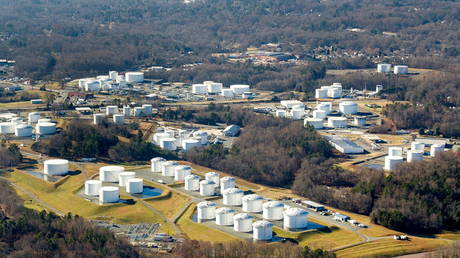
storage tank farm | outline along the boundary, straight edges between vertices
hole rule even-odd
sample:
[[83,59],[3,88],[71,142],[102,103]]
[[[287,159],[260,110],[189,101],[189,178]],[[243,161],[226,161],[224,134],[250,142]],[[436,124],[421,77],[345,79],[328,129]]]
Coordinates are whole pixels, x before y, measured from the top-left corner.
[[[45,122],[40,122],[40,121],[36,124],[35,129],[35,133],[41,135],[50,135],[56,133],[56,125],[55,123]],[[13,131],[12,133],[14,133],[14,128]]]
[[348,121],[346,117],[329,117],[328,120],[328,126],[334,128],[346,128],[347,126],[347,121]]
[[224,205],[233,206],[241,206],[242,204],[242,198],[244,195],[244,191],[238,188],[230,188],[225,190],[224,190],[222,194],[223,194],[223,203]]
[[19,124],[21,125],[16,125],[15,130],[15,136],[20,137],[28,137],[32,136],[33,128],[33,127],[27,124]]
[[118,107],[116,106],[106,106],[106,115],[109,116],[113,115],[118,113]]
[[326,112],[326,114],[330,114],[332,111],[332,102],[320,102],[322,103],[318,103],[316,107],[317,110],[321,110]]
[[203,180],[199,182],[200,186],[200,195],[203,196],[213,196],[215,193],[216,184],[212,181],[208,180]]
[[104,114],[99,113],[97,114],[93,114],[93,124],[96,125],[101,124],[104,118]]
[[234,96],[234,91],[231,89],[222,89],[221,93],[221,97],[222,96],[226,98],[233,98]]
[[316,89],[315,92],[315,98],[318,99],[323,99],[328,97],[327,95],[328,91],[327,89],[323,89],[319,88],[321,89]]
[[196,137],[197,140],[199,140],[201,145],[204,145],[208,143],[208,133],[203,131],[197,131],[192,133],[193,137]]
[[286,111],[281,109],[279,109],[275,111],[275,116],[281,118],[287,117],[286,116]]
[[391,64],[381,63],[377,65],[377,72],[383,73],[387,73],[391,72]]
[[243,195],[242,202],[242,210],[246,212],[255,212],[257,213],[262,212],[263,208],[263,204],[264,198],[256,194],[252,194],[244,196]]
[[124,124],[124,115],[122,114],[114,114],[113,117],[113,121],[114,123],[119,125]]
[[134,178],[135,178],[136,174],[137,173],[129,171],[125,171],[120,173],[119,172],[118,178],[119,186],[124,187],[126,187],[126,184],[129,179]]
[[126,82],[131,83],[139,83],[144,81],[144,73],[140,72],[126,72],[125,74],[125,78]]
[[185,151],[187,151],[195,147],[199,147],[201,144],[199,140],[193,139],[186,139],[182,141],[182,149]]
[[153,136],[153,142],[158,145],[162,144],[161,143],[161,140],[164,138],[171,138],[169,134],[167,133],[162,132],[160,133],[155,133]]
[[207,93],[207,85],[201,84],[193,84],[192,87],[192,93],[194,94],[198,94],[202,95]]
[[68,173],[68,168],[69,164],[68,160],[62,159],[49,159],[51,160],[46,160],[44,163],[44,174],[54,176],[60,176],[64,175]]
[[272,232],[273,225],[270,221],[261,220],[253,223],[253,239],[259,241],[269,241],[272,239],[273,235],[273,230]]
[[411,150],[416,152],[420,152],[424,153],[425,148],[425,144],[424,143],[416,142],[415,141],[411,143]]
[[434,144],[430,146],[430,156],[433,157],[437,156],[440,153],[444,151],[444,147],[446,146],[438,144]]
[[394,74],[407,74],[408,72],[408,66],[406,65],[395,65],[394,68]]
[[263,218],[267,220],[281,220],[283,219],[283,215],[284,207],[283,203],[276,201],[270,201],[263,204]]
[[236,185],[236,179],[234,177],[226,176],[220,179],[220,193],[222,193],[227,189],[234,188]]
[[30,112],[28,115],[28,122],[29,124],[36,123],[37,123],[41,116],[41,113],[39,112]]
[[161,166],[162,166],[162,175],[165,176],[172,177],[174,176],[175,168],[175,167],[179,165],[180,164],[174,161],[165,161],[167,162],[163,162]]
[[367,120],[365,116],[358,116],[354,117],[354,122],[353,122],[355,126],[365,126],[366,124],[366,120]]
[[233,225],[233,219],[235,212],[233,209],[227,207],[224,207],[216,209],[216,224],[219,225],[224,226],[228,226]]
[[109,203],[114,203],[119,201],[119,188],[114,186],[104,186],[100,188],[99,193],[99,200],[100,204]]
[[144,115],[144,111],[143,107],[134,107],[133,115],[136,117],[140,117],[140,116]]
[[216,203],[208,201],[204,201],[197,204],[197,216],[198,222],[201,222],[205,220],[212,220],[216,218]]
[[215,183],[215,187],[218,187],[220,182],[220,175],[216,172],[209,172],[205,174],[205,179],[211,181]]
[[126,192],[132,194],[138,194],[143,193],[143,179],[139,178],[129,178],[126,183]]
[[318,119],[325,119],[327,115],[327,112],[324,110],[314,110],[312,113],[312,117]]
[[204,83],[207,87],[207,93],[212,94],[217,94],[221,93],[223,86],[223,84],[221,83],[210,81],[205,81]]
[[196,175],[189,175],[184,178],[185,184],[184,189],[188,191],[199,191],[200,189],[200,177]]
[[163,149],[173,151],[177,149],[176,144],[176,139],[174,138],[168,137],[164,137],[166,138],[161,138],[160,143],[160,147]]
[[323,119],[315,118],[305,118],[304,121],[304,126],[308,126],[307,125],[311,126],[315,129],[323,129],[324,127],[324,123]]
[[403,152],[403,148],[401,147],[389,147],[388,150],[388,155],[393,156],[402,156]]
[[289,208],[283,212],[284,221],[283,222],[284,228],[288,230],[305,229],[308,227],[308,222],[307,220],[308,212],[302,209],[298,208]]
[[250,87],[249,85],[239,84],[234,84],[236,85],[231,85],[230,88],[234,93],[236,95],[241,95],[245,92],[246,92],[250,91]]
[[13,123],[9,122],[4,122],[0,123],[0,134],[11,134],[15,132],[15,127]]
[[192,169],[190,166],[184,165],[180,165],[175,167],[174,178],[175,181],[184,181],[186,176],[187,176],[191,175],[192,171]]
[[122,108],[123,112],[122,110],[124,116],[128,117],[131,116],[131,111],[132,111],[130,106],[123,106],[123,110]]
[[342,114],[346,115],[357,114],[358,112],[358,107],[357,103],[350,101],[343,101],[339,103],[339,109]]
[[143,107],[142,108],[144,115],[148,116],[152,115],[153,111],[153,106],[150,104],[145,104],[141,106]]
[[162,163],[167,161],[165,159],[161,157],[156,157],[151,159],[151,171],[155,173],[161,173],[162,171]]
[[119,178],[118,179],[119,174],[125,170],[124,167],[120,166],[104,166],[99,169],[99,177],[102,182],[114,182],[112,183],[118,182]]
[[98,196],[99,194],[100,189],[102,186],[102,182],[98,180],[86,180],[85,183],[85,195],[90,196]]
[[390,171],[395,169],[397,165],[398,164],[403,162],[403,156],[402,158],[403,152],[403,151],[402,147],[389,147],[388,150],[388,154],[385,158],[384,170]]
[[246,213],[240,213],[233,216],[233,223],[234,227],[233,227],[236,232],[251,232],[252,230],[252,223],[253,217],[250,215]]
[[407,152],[407,162],[412,163],[410,162],[417,161],[423,160],[423,152],[418,152],[410,150],[408,151]]
[[295,120],[299,120],[302,119],[305,113],[304,107],[296,106],[292,108],[290,112],[291,118],[291,119]]

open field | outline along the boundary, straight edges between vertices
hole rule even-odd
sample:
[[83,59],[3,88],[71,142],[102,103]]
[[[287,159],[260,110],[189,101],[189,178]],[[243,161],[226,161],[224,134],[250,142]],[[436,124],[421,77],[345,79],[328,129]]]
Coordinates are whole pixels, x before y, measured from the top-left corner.
[[170,192],[170,194],[166,196],[160,198],[156,198],[151,200],[146,201],[146,202],[159,211],[166,217],[169,219],[175,218],[173,217],[178,214],[178,213],[187,203],[189,199],[183,195],[179,194],[175,192]]
[[31,102],[29,101],[21,101],[19,102],[1,103],[0,104],[0,109],[29,109],[45,107],[47,105],[45,104],[31,104]]

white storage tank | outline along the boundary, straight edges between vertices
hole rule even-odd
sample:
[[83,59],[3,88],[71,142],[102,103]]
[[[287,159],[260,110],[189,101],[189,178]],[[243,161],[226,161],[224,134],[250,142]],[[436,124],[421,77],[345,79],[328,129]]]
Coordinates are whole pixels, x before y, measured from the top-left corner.
[[32,136],[33,127],[29,125],[25,124],[20,124],[22,125],[16,125],[15,130],[15,136],[20,137],[28,137]]
[[119,125],[124,124],[124,115],[122,114],[117,114],[113,115],[113,121],[114,123]]
[[383,73],[387,73],[391,72],[391,64],[381,63],[377,65],[377,72]]
[[35,129],[36,134],[43,135],[48,135],[56,133],[56,124],[52,123],[37,123]]
[[354,118],[354,124],[355,126],[359,126],[361,127],[366,125],[366,117],[364,116],[357,116],[355,117]]
[[216,172],[209,172],[205,174],[205,179],[210,181],[214,182],[216,187],[218,187],[220,182],[220,175]]
[[175,181],[184,181],[185,177],[191,175],[192,169],[190,166],[184,165],[180,165],[175,167],[174,178]]
[[220,208],[216,209],[216,224],[219,225],[224,226],[228,226],[233,225],[233,219],[235,212],[233,209],[225,207]]
[[190,191],[199,191],[200,189],[200,177],[196,175],[189,175],[184,178],[185,184],[185,190]]
[[411,151],[407,151],[407,162],[410,162],[408,163],[415,161],[423,160],[423,152],[418,152],[410,150]]
[[207,180],[203,180],[199,182],[200,186],[200,195],[203,196],[213,196],[215,193],[215,188],[216,186],[214,182],[212,181]]
[[94,114],[93,117],[93,124],[96,125],[101,124],[104,118],[104,114]]
[[101,204],[106,203],[114,203],[119,201],[119,188],[114,186],[104,186],[100,188],[99,195],[99,201]]
[[221,97],[222,96],[226,98],[232,98],[234,97],[234,93],[232,89],[222,89],[221,93]]
[[86,180],[85,183],[85,195],[90,196],[98,196],[99,194],[100,189],[102,186],[102,182],[98,180]]
[[323,110],[314,110],[312,113],[312,117],[317,119],[321,119],[321,120],[326,118],[327,114],[327,112]]
[[192,133],[193,137],[194,137],[199,140],[202,145],[204,145],[208,143],[208,133],[204,131],[197,131]]
[[224,190],[222,194],[223,194],[223,203],[224,205],[233,206],[238,206],[242,205],[242,198],[244,194],[244,191],[240,189],[236,188],[231,188]]
[[160,143],[160,147],[163,149],[173,151],[177,149],[175,144],[176,140],[175,138],[171,138],[167,137],[169,138],[161,138]]
[[118,72],[116,71],[109,71],[109,78],[112,80],[116,80],[117,76],[118,76]]
[[223,86],[223,84],[221,83],[214,82],[211,82],[207,83],[207,92],[211,94],[217,94],[221,93]]
[[197,204],[197,218],[199,222],[200,222],[204,220],[208,220],[215,219],[216,215],[216,203],[208,201],[204,201]]
[[44,174],[55,176],[56,175],[60,176],[68,173],[68,168],[69,164],[68,160],[60,159],[53,159],[49,160],[46,160],[44,163]]
[[166,161],[161,164],[162,168],[162,175],[165,176],[174,177],[175,167],[179,165],[180,164],[174,161]]
[[107,106],[106,109],[106,115],[108,116],[113,115],[117,113],[118,113],[118,107],[116,106]]
[[263,220],[261,221],[257,221],[253,223],[253,238],[254,240],[263,241],[268,241],[272,239],[273,232],[272,231],[273,224],[272,223],[268,221]]
[[397,165],[403,162],[403,157],[399,156],[386,156],[385,159],[384,169],[388,171],[391,171],[395,169]]
[[242,210],[246,212],[262,212],[263,208],[263,197],[260,196],[256,194],[249,194],[251,195],[247,195],[242,198]]
[[220,192],[222,193],[227,189],[234,188],[236,185],[236,179],[234,177],[226,176],[220,179]]
[[424,153],[425,148],[425,144],[420,142],[412,142],[411,145],[411,150],[414,152],[420,152]]
[[193,84],[192,87],[192,93],[195,94],[206,94],[207,92],[207,85],[201,84]]
[[152,116],[153,110],[153,106],[150,104],[146,104],[142,105],[142,107],[144,115],[150,116],[151,114]]
[[47,118],[42,118],[38,120],[37,123],[53,123],[53,121],[51,119]]
[[123,109],[123,115],[126,116],[131,116],[131,107],[129,106],[124,106]]
[[118,175],[122,172],[124,171],[124,167],[120,166],[104,166],[99,169],[99,177],[102,182],[118,182]]
[[263,218],[269,220],[279,220],[283,219],[283,213],[284,207],[283,203],[282,203],[278,201],[270,201],[263,204]]
[[358,111],[358,107],[357,103],[350,101],[343,101],[339,103],[339,108],[340,112],[346,115],[352,114],[356,114]]
[[233,220],[234,230],[237,232],[251,232],[252,230],[252,223],[253,217],[250,215],[246,213],[240,213],[233,216]]
[[279,109],[275,111],[275,116],[281,118],[287,117],[286,116],[286,111],[281,109]]
[[134,115],[135,117],[139,117],[143,115],[144,115],[144,109],[141,107],[134,107]]
[[201,142],[195,139],[187,139],[182,141],[182,147],[184,151],[187,151],[193,148],[201,146]]
[[326,114],[330,114],[332,110],[332,103],[330,102],[322,102],[318,104],[317,103],[316,109],[318,110],[322,110],[326,112]]
[[125,74],[125,78],[126,82],[131,83],[139,83],[144,81],[144,73],[142,72],[126,72]]
[[153,140],[155,144],[159,145],[161,144],[161,140],[164,138],[172,138],[169,135],[169,134],[163,132],[161,133],[155,133],[153,136]]
[[345,117],[329,117],[328,120],[328,126],[334,128],[346,128],[347,126],[347,118]]
[[127,180],[126,185],[126,192],[132,194],[136,194],[143,193],[143,179],[139,178],[131,178]]
[[389,147],[388,150],[388,155],[391,156],[395,156],[402,157],[403,155],[403,148],[401,147]]
[[395,66],[394,67],[394,74],[407,74],[408,72],[408,66],[406,65],[397,65]]
[[328,90],[327,94],[329,98],[335,98],[333,99],[340,98],[342,97],[342,88],[340,87],[330,87]]
[[299,229],[303,229],[307,228],[308,224],[307,218],[308,214],[309,213],[305,210],[298,208],[290,208],[284,211],[284,228],[288,230]]
[[167,160],[161,157],[156,157],[151,159],[151,171],[157,173],[161,173],[162,171],[162,163],[166,161]]
[[438,154],[444,151],[444,145],[434,144],[432,146],[431,144],[430,151],[430,155],[431,157],[435,157]]
[[250,86],[249,85],[237,84],[235,85],[231,85],[230,88],[234,93],[234,94],[238,95],[242,95],[244,92],[248,92],[250,90]]
[[303,118],[305,112],[303,108],[293,108],[290,113],[291,117],[291,119],[295,120],[299,120]]
[[37,112],[32,112],[28,114],[28,120],[29,124],[33,123],[37,123],[41,116],[41,113]]
[[323,89],[319,88],[321,89],[316,89],[315,92],[315,98],[320,99],[327,98],[328,89],[327,91],[327,89]]
[[4,122],[0,123],[0,134],[8,134],[15,133],[15,125],[13,123],[9,122]]
[[136,174],[137,173],[129,171],[119,172],[118,178],[119,186],[124,187],[126,186],[128,180],[132,178],[135,178]]

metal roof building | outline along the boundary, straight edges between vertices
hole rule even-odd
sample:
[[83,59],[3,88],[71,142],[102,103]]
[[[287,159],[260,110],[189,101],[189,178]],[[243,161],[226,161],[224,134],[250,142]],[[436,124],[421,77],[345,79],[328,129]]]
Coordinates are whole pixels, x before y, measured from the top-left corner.
[[345,154],[354,154],[363,153],[364,149],[360,146],[354,142],[344,137],[334,135],[332,136],[326,136],[330,144],[339,151]]

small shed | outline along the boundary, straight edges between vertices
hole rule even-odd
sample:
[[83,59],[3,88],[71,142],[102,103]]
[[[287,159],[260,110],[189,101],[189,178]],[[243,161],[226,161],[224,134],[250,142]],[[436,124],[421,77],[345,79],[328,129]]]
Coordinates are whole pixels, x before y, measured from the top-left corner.
[[240,131],[240,127],[236,125],[231,125],[227,127],[223,130],[223,135],[226,136],[230,137],[234,137],[238,135]]
[[350,218],[351,217],[338,213],[337,212],[334,216],[334,219],[338,221],[345,222],[347,222]]

